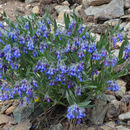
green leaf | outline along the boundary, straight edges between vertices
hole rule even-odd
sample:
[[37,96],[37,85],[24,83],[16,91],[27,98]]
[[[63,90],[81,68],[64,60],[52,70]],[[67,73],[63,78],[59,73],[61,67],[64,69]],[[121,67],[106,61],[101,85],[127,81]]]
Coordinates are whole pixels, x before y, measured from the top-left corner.
[[73,103],[73,102],[67,90],[66,93],[66,97],[69,104],[70,105],[74,104]]
[[64,16],[65,28],[68,30],[70,22],[69,15],[65,13],[64,12]]
[[127,37],[125,37],[125,42],[124,40],[120,48],[119,54],[118,57],[120,61],[121,59],[122,58],[125,47],[127,45],[128,41]]
[[77,104],[79,107],[87,107],[89,103],[90,105],[91,101],[86,101],[88,102],[84,102]]
[[33,35],[33,30],[31,22],[29,20],[29,30],[32,37]]
[[114,28],[112,32],[113,35],[116,31],[120,30],[119,29],[120,23],[120,20],[118,23]]
[[81,38],[84,34],[85,35],[87,28],[87,26],[86,26],[83,31],[80,35]]
[[97,88],[97,86],[85,85],[84,88],[88,89],[92,89]]
[[55,19],[54,21],[54,32],[56,33],[58,27]]

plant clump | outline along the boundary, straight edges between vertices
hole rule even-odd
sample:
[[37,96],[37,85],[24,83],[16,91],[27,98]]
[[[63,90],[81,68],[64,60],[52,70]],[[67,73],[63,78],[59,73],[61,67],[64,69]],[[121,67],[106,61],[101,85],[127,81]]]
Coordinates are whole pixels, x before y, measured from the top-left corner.
[[[85,109],[93,104],[90,102],[99,95],[102,95],[105,90],[119,91],[119,87],[116,81],[116,79],[128,73],[128,64],[118,73],[114,73],[114,67],[118,66],[125,62],[130,56],[130,45],[128,42],[127,37],[123,37],[121,31],[119,28],[119,24],[113,28],[112,28],[110,32],[106,31],[105,35],[102,35],[99,41],[96,41],[96,37],[91,35],[91,32],[87,32],[87,27],[83,26],[83,20],[79,18],[74,14],[71,16],[73,20],[70,20],[69,16],[65,14],[64,16],[65,26],[63,27],[58,25],[55,20],[51,19],[50,15],[47,12],[40,21],[33,13],[30,18],[21,17],[17,19],[16,23],[11,22],[5,15],[5,20],[8,25],[9,26],[5,27],[0,23],[0,73],[1,83],[0,100],[7,100],[17,98],[23,103],[23,98],[26,97],[27,103],[31,102],[38,101],[47,109],[52,106],[59,104],[63,105],[68,108],[66,117],[69,119],[76,119],[80,123],[82,119],[86,117],[86,113]],[[119,52],[118,56],[114,55],[114,48],[117,42],[123,42]],[[111,41],[113,44],[113,48],[111,48]]]

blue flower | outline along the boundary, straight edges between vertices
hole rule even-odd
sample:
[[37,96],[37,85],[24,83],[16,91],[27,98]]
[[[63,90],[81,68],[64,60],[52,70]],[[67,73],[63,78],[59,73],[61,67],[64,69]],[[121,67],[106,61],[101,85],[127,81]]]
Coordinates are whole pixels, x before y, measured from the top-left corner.
[[47,48],[47,44],[45,43],[41,43],[39,48],[41,53],[45,53],[44,52]]
[[85,117],[86,116],[85,112],[86,112],[84,108],[83,107],[79,107],[77,104],[75,104],[73,105],[68,108],[66,117],[70,120],[71,119],[77,119],[78,123],[77,121],[78,124],[81,123],[81,119]]
[[25,44],[25,40],[24,37],[20,36],[19,37],[19,44]]
[[117,83],[115,82],[117,81],[111,80],[113,81],[110,80],[107,82],[108,86],[108,90],[112,90],[114,92],[119,91],[119,87]]
[[117,58],[112,58],[114,59],[106,59],[104,63],[106,67],[107,66],[115,66],[118,60]]
[[33,50],[34,48],[34,44],[32,40],[31,40],[27,42],[27,46],[28,50]]
[[126,59],[130,57],[130,45],[127,45],[125,48],[125,57],[124,58]]
[[26,30],[29,30],[29,23],[27,21],[24,26]]
[[38,52],[35,50],[33,53],[33,57],[34,57],[38,56]]
[[12,52],[14,57],[19,58],[21,56],[20,51],[18,48],[12,48]]

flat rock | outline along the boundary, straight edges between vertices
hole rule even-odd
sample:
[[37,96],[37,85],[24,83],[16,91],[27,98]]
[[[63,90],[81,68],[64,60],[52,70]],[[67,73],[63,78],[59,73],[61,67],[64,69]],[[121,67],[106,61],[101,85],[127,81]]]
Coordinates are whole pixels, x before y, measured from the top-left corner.
[[120,17],[124,15],[124,1],[122,0],[112,0],[112,1],[100,10],[96,13],[97,14],[93,16],[95,16],[95,19],[102,19],[100,20],[104,19],[102,20],[107,19],[111,19]]
[[125,113],[121,114],[119,116],[120,121],[121,120],[130,120],[130,112]]
[[92,16],[92,15],[96,16],[98,13],[99,12],[103,10],[104,10],[104,8],[108,5],[102,5],[100,6],[91,6],[85,9],[84,11],[87,17],[88,16]]
[[5,112],[5,114],[10,115],[12,112],[13,114],[13,112],[16,108],[16,106],[12,106],[8,108]]
[[92,6],[96,6],[109,3],[111,0],[86,0],[88,4],[88,5]]
[[11,127],[9,130],[30,130],[30,129],[32,125],[30,122],[30,120],[26,120],[22,122],[17,125]]
[[34,110],[34,104],[32,103],[27,104],[26,101],[25,101],[22,106],[19,105],[13,112],[14,117],[18,123],[19,123],[27,119],[28,119],[28,118],[32,113]]
[[101,101],[98,100],[95,107],[93,108],[91,113],[90,116],[91,117],[87,117],[91,120],[92,123],[98,125],[99,124],[103,124],[104,120],[106,114],[108,109],[108,105],[106,101],[103,101],[99,100]]
[[0,114],[0,125],[4,124],[8,124],[10,121],[15,120],[9,116],[8,116],[4,114]]
[[12,106],[12,103],[10,101],[6,106],[4,103],[1,109],[0,114],[6,113],[5,112],[8,108]]

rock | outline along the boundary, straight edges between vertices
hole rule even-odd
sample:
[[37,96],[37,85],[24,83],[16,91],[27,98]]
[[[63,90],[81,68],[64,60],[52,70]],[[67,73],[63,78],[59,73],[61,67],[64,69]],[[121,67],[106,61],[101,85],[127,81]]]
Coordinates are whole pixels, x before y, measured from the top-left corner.
[[130,8],[130,0],[125,0],[125,8]]
[[14,117],[19,124],[20,122],[27,119],[31,114],[34,110],[34,104],[32,103],[27,104],[25,100],[22,106],[20,104],[13,112]]
[[125,113],[121,114],[119,116],[120,121],[121,120],[130,120],[130,112]]
[[25,13],[25,9],[22,7],[18,6],[16,9],[16,13],[19,13],[24,14]]
[[65,24],[64,23],[64,15],[65,13],[70,14],[74,11],[69,10],[65,10],[67,11],[64,11],[59,14],[57,20],[56,18],[57,23]]
[[107,19],[111,19],[121,17],[123,14],[124,16],[124,2],[125,1],[121,0],[116,1],[118,0],[112,0],[109,4],[105,6],[96,13],[97,14],[93,16],[95,16],[95,19],[101,19],[102,20]]
[[12,106],[8,108],[5,112],[5,114],[10,115],[12,112],[13,114],[13,112],[16,108],[16,106]]
[[41,0],[25,0],[26,4],[27,3],[39,2]]
[[30,122],[30,120],[26,120],[22,122],[17,125],[11,127],[10,130],[30,130],[30,129],[32,125]]
[[124,28],[127,24],[128,23],[124,22],[120,24],[119,27],[120,29]]
[[33,6],[32,12],[35,14],[39,14],[39,6],[35,6],[34,8]]
[[82,0],[68,0],[70,4],[76,4],[74,3],[81,4]]
[[43,113],[43,109],[40,103],[36,102],[34,105],[34,113],[33,111],[29,117],[29,119],[33,122],[36,118],[37,117],[42,113]]
[[25,9],[28,10],[31,8],[31,4],[29,4],[25,6]]
[[[116,57],[118,57],[120,49],[119,51],[119,49],[115,49],[113,52],[113,55]],[[114,71],[115,71],[115,70],[114,69]]]
[[125,82],[122,80],[116,80],[117,83],[119,87],[119,91],[116,91],[115,94],[118,98],[119,96],[119,98],[124,96],[126,92],[126,82]]
[[96,128],[94,127],[89,127],[85,130],[96,130]]
[[107,101],[111,102],[112,100],[116,100],[116,97],[112,95],[106,95]]
[[128,10],[128,14],[130,14],[130,7]]
[[3,22],[3,26],[6,27],[9,25],[5,22]]
[[130,126],[130,119],[127,123],[128,126]]
[[55,5],[55,9],[58,14],[62,13],[62,12],[70,10],[68,6],[57,5],[56,7]]
[[69,8],[70,5],[68,1],[65,1],[63,2],[62,3],[63,6],[68,6]]
[[0,114],[6,113],[5,112],[8,108],[12,106],[12,103],[10,102],[6,105],[3,104],[3,105],[1,109]]
[[[117,72],[121,72],[121,70],[125,68],[125,67],[129,65],[130,61],[129,62],[129,58],[125,60],[125,62],[119,65],[118,64],[115,68],[114,66],[114,70],[113,68],[114,72],[119,73]],[[129,79],[129,75],[124,76]],[[127,79],[126,83],[128,81]],[[128,70],[129,72],[129,67]],[[115,54],[115,53],[114,52],[114,54]],[[126,87],[127,87],[127,86],[126,85]]]
[[112,19],[107,21],[103,24],[111,26],[115,26],[119,23],[120,19]]
[[80,5],[75,8],[75,12],[77,16],[80,16],[81,11],[82,7],[82,5]]
[[101,36],[98,34],[91,33],[92,38],[93,37],[96,37],[95,41],[98,42],[99,41]]
[[121,126],[117,126],[116,129],[117,130],[130,130],[130,129],[129,129],[124,126],[120,125]]
[[105,10],[103,9],[107,6],[106,5],[102,5],[100,6],[91,6],[85,9],[85,12],[86,16],[91,16],[92,15],[96,16],[98,13],[99,12],[103,10]]
[[123,20],[130,20],[130,14],[126,15],[125,15],[121,17],[119,17]]
[[6,115],[2,114],[0,114],[0,125],[9,123],[10,121],[15,120],[10,117]]
[[106,29],[109,28],[105,25],[103,24],[99,24],[89,23],[85,26],[87,26],[87,30],[93,32],[93,33],[104,34]]
[[130,39],[130,30],[127,35],[128,39]]
[[52,125],[50,128],[50,130],[64,130],[63,125],[62,127],[62,123],[61,125],[60,123],[56,125]]
[[124,27],[124,31],[130,31],[130,22],[128,22]]
[[121,102],[116,100],[112,100],[114,101],[111,101],[111,104],[110,102],[108,106],[107,117],[109,119],[111,119],[118,116],[120,113],[120,106]]
[[120,113],[123,113],[128,112],[128,107],[126,103],[125,102],[121,102],[120,105]]
[[124,95],[121,100],[123,102],[127,103],[127,105],[130,101],[130,95]]
[[91,113],[89,117],[88,117],[92,123],[97,125],[102,124],[103,124],[104,119],[108,109],[108,106],[106,101],[97,100],[96,106],[93,108]]
[[86,0],[88,4],[88,5],[92,6],[96,6],[109,3],[111,0]]
[[111,121],[106,123],[104,123],[106,124],[100,127],[104,130],[112,130],[113,129],[114,130],[115,126],[115,122]]
[[130,91],[127,91],[127,94],[130,95]]
[[87,0],[82,0],[82,5],[84,9],[88,8],[89,6]]

